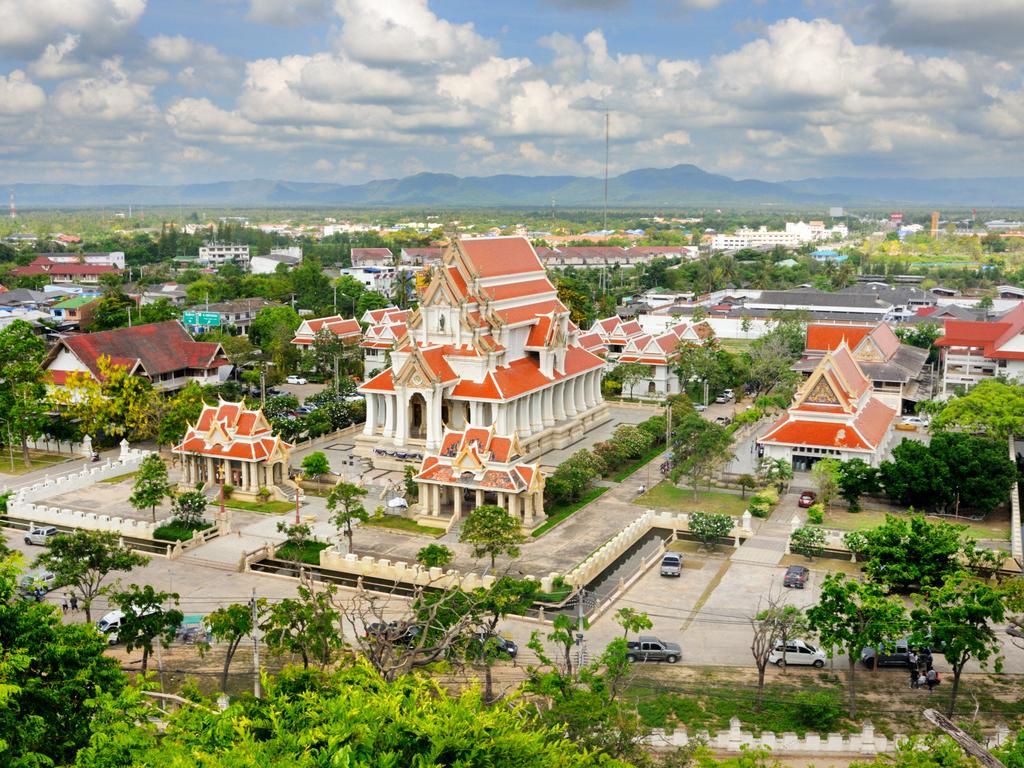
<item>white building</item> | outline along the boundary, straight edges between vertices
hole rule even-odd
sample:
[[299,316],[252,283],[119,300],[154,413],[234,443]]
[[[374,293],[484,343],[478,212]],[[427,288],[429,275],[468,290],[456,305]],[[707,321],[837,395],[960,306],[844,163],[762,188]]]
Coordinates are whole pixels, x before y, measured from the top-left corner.
[[126,269],[124,252],[94,252],[82,253],[62,252],[37,254],[46,258],[55,263],[76,263],[92,265],[106,265],[122,270]]
[[274,274],[280,265],[284,265],[288,271],[302,262],[302,248],[297,246],[288,248],[272,249],[268,255],[258,255],[252,256],[249,262],[249,269],[252,274]]
[[244,269],[248,268],[250,257],[250,249],[248,245],[209,243],[200,247],[198,251],[198,263],[205,267],[216,267],[228,263],[235,263]]
[[822,242],[837,238],[844,238],[848,236],[848,228],[842,223],[827,228],[823,222],[817,221],[801,222],[786,222],[784,231],[768,230],[765,226],[755,229],[741,227],[731,234],[716,234],[712,239],[711,248],[716,251],[735,250],[746,248],[772,248],[778,246],[792,248],[809,243]]

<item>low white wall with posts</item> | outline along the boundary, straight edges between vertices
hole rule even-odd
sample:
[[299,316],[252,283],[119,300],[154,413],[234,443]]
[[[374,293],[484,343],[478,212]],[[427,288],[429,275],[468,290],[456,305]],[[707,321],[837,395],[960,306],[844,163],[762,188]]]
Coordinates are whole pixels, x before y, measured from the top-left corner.
[[320,552],[320,563],[321,567],[343,571],[347,573],[366,577],[446,589],[460,588],[466,592],[479,588],[489,589],[496,581],[492,575],[480,575],[473,573],[463,574],[453,569],[427,568],[419,564],[411,564],[366,556],[360,557],[351,553],[344,554],[333,547],[329,547]]
[[127,441],[122,441],[119,458],[101,463],[85,463],[81,470],[52,478],[48,476],[32,485],[15,490],[8,501],[8,516],[28,520],[34,523],[113,532],[130,537],[152,539],[156,524],[146,521],[88,512],[36,503],[70,492],[85,489],[99,482],[136,471],[144,458],[152,451],[129,448]]
[[[742,730],[741,723],[737,718],[732,718],[729,730],[711,734],[706,731],[697,732],[691,739],[684,727],[671,732],[655,729],[646,741],[653,747],[674,747],[687,746],[691,741],[699,741],[716,752],[739,752],[745,749],[769,749],[775,755],[813,755],[832,754],[855,755],[873,755],[892,752],[906,739],[906,735],[896,734],[891,738],[876,732],[872,723],[865,721],[860,732],[847,735],[836,733],[823,734],[810,732],[801,737],[791,731],[778,735],[772,732],[763,732],[756,737],[752,732]],[[990,748],[1004,744],[1009,739],[1009,729],[1001,724],[994,733],[985,738],[986,747]]]

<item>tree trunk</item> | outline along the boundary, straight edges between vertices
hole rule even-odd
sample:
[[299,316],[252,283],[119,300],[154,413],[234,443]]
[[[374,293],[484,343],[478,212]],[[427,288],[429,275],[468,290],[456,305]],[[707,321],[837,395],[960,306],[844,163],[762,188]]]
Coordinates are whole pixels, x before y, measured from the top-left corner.
[[82,603],[82,608],[85,614],[87,624],[92,624],[91,617],[91,599],[87,599],[83,598]]
[[21,434],[21,445],[23,462],[26,468],[31,468],[31,461],[29,453],[29,449],[27,443],[27,437],[23,431]]
[[494,699],[492,677],[492,666],[489,660],[485,659],[485,684],[484,699],[487,704],[492,703]]
[[759,660],[758,665],[758,671],[757,692],[755,706],[755,712],[762,712],[763,694],[765,679],[765,673],[767,662],[766,660]]
[[143,649],[142,666],[142,674],[145,675],[147,671],[148,665],[149,649],[144,647]]
[[229,669],[237,644],[231,643],[228,647],[222,672],[221,683],[221,691],[225,694],[228,681]]
[[955,707],[961,674],[963,669],[963,664],[959,665],[953,665],[953,678],[950,699],[947,711],[947,716],[951,718],[954,717]]
[[851,719],[856,717],[856,700],[855,677],[855,661],[854,656],[851,651],[848,661],[848,678],[849,700],[849,709]]

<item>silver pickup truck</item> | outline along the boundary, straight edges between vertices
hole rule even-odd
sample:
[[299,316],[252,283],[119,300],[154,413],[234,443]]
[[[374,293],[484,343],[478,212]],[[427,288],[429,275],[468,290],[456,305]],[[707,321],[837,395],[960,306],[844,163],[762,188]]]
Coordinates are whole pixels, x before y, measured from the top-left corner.
[[653,636],[646,636],[640,635],[637,641],[627,641],[627,660],[631,662],[664,661],[674,663],[681,657],[681,649],[678,644],[663,641]]

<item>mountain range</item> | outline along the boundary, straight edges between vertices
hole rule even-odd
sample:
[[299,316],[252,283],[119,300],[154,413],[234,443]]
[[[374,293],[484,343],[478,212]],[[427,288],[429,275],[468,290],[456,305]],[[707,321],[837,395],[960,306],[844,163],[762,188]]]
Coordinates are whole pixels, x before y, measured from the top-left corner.
[[[401,207],[434,206],[471,207],[601,207],[605,201],[603,177],[502,175],[467,177],[436,173],[421,173],[406,177],[373,181],[355,185],[258,179],[182,185],[92,185],[25,183],[1,186],[13,190],[19,207],[80,207],[144,205],[270,206]],[[608,179],[608,206],[674,208],[701,206],[784,205],[934,206],[1013,207],[1024,205],[1024,179],[1017,177],[951,178],[888,178],[826,177],[777,182],[733,178],[709,173],[691,164],[660,169],[650,168],[630,171]]]

